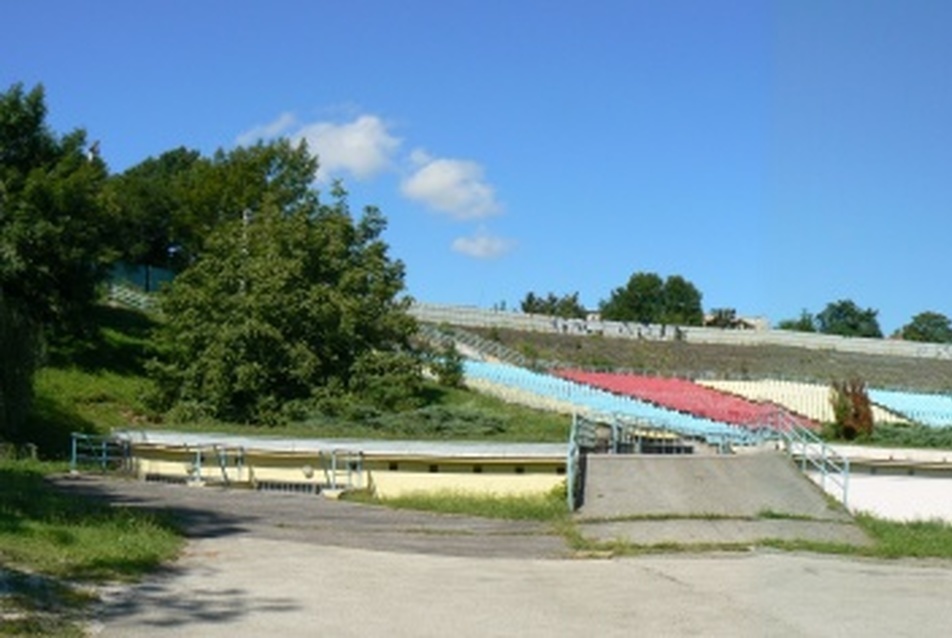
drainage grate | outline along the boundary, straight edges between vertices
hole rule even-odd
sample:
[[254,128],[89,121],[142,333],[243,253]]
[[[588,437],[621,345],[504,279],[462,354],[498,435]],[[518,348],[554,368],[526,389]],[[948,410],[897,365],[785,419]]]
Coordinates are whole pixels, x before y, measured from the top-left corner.
[[255,486],[256,491],[294,493],[317,494],[319,491],[318,485],[314,483],[287,482],[269,481],[258,481]]

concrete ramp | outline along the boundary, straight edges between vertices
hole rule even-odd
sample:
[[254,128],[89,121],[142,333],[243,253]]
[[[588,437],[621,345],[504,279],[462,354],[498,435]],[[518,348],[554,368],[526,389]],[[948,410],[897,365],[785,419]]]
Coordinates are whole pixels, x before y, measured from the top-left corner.
[[842,507],[830,503],[820,489],[799,471],[788,457],[779,452],[765,451],[751,454],[706,456],[588,455],[586,459],[584,498],[578,516],[584,535],[600,540],[627,540],[637,544],[675,543],[743,543],[766,539],[805,540],[858,544],[869,542]]

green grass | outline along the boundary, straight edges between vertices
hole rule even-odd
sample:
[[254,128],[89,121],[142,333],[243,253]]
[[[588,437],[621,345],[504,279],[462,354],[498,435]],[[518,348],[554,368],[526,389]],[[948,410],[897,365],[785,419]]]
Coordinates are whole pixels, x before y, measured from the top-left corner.
[[883,558],[913,557],[918,558],[952,558],[952,524],[939,520],[900,522],[888,521],[864,514],[856,516],[856,521],[874,541],[870,555]]
[[866,546],[838,543],[797,540],[764,539],[755,543],[664,543],[649,545],[639,545],[620,540],[601,542],[590,541],[582,536],[577,526],[570,526],[564,531],[567,541],[577,552],[590,552],[598,555],[627,556],[651,553],[700,553],[712,551],[748,551],[755,546],[768,547],[785,551],[800,551],[847,556],[886,559],[913,558],[952,559],[952,524],[937,520],[904,522],[890,521],[863,514],[855,517],[856,523],[869,537],[872,542]]
[[377,499],[360,492],[348,496],[349,499],[379,504],[396,509],[408,509],[448,514],[456,514],[498,519],[543,521],[552,522],[564,521],[568,516],[564,487],[553,489],[549,494],[531,495],[484,495],[448,490],[433,492],[416,492],[397,497]]
[[99,580],[135,577],[155,568],[177,553],[182,540],[171,522],[151,513],[125,508],[115,508],[91,499],[61,495],[44,477],[45,472],[62,470],[62,466],[23,461],[1,461],[0,466],[0,559],[5,566],[71,580],[84,579]]
[[892,447],[912,447],[919,448],[952,449],[952,428],[938,428],[919,425],[893,424],[876,424],[873,433],[859,442],[863,444]]
[[76,624],[94,597],[75,583],[135,580],[176,556],[184,541],[171,522],[155,514],[126,508],[111,507],[98,501],[60,494],[45,478],[45,473],[62,471],[64,466],[38,462],[0,460],[0,611],[11,619],[0,624],[0,635],[45,635],[68,636],[81,635]]
[[358,405],[350,405],[333,415],[314,415],[279,426],[261,427],[211,421],[184,423],[163,421],[149,409],[145,399],[151,392],[152,384],[145,374],[145,362],[154,355],[149,337],[155,324],[149,317],[136,311],[105,307],[96,309],[101,327],[99,337],[90,342],[57,343],[51,349],[48,365],[38,371],[35,382],[36,398],[28,426],[31,442],[37,444],[44,458],[61,459],[68,453],[70,432],[105,433],[113,429],[139,428],[299,437],[439,440],[456,439],[547,442],[561,442],[567,439],[570,427],[570,417],[508,404],[498,399],[459,388],[446,388],[430,382],[425,388],[426,408],[393,414]]

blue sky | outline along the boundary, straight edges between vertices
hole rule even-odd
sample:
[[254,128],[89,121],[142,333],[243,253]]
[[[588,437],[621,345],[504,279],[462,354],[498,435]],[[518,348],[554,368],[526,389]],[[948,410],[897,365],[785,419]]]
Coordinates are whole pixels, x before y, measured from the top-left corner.
[[114,173],[181,145],[209,153],[273,135],[307,140],[323,162],[316,180],[343,178],[355,207],[374,203],[386,214],[392,255],[406,262],[408,291],[420,301],[514,307],[527,292],[576,293],[592,308],[637,270],[681,275],[698,285],[706,308],[725,307],[777,321],[846,298],[877,310],[886,334],[926,309],[952,316],[949,288],[952,186],[952,4],[944,0],[537,1],[533,0],[292,2],[227,0],[97,1],[8,0],[0,5],[0,86],[44,84],[54,130],[86,129]]

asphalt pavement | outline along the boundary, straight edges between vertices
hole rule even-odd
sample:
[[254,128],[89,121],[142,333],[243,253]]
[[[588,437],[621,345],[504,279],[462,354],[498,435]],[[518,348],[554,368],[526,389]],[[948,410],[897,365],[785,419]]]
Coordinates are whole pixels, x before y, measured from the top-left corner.
[[170,567],[136,585],[107,588],[89,632],[95,636],[174,637],[314,636],[318,633],[345,636],[647,636],[946,636],[952,627],[948,593],[952,588],[952,564],[940,561],[879,561],[756,550],[725,554],[673,555],[604,559],[576,557],[547,525],[394,511],[298,494],[267,494],[85,477],[59,480],[64,489],[96,495],[116,503],[173,510],[179,516],[190,539],[184,555]]

